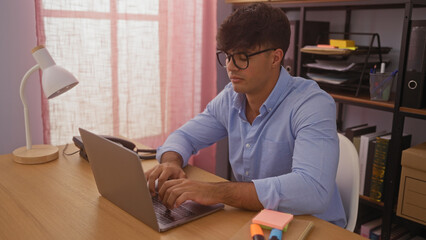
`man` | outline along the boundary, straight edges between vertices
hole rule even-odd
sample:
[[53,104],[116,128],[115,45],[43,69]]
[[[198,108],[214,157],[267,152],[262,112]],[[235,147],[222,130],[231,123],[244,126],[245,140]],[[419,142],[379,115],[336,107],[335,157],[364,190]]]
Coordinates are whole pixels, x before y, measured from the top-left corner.
[[[224,21],[219,30],[217,38],[218,46],[218,61],[225,67],[231,81],[217,97],[211,101],[203,112],[171,134],[163,145],[158,150],[157,157],[161,164],[146,172],[150,190],[155,195],[155,181],[158,180],[158,194],[163,203],[171,209],[187,200],[192,200],[202,204],[224,203],[236,207],[252,210],[271,209],[294,214],[310,214],[344,227],[347,223],[341,200],[335,181],[339,154],[338,140],[335,123],[335,104],[332,98],[318,87],[315,82],[298,77],[291,77],[281,65],[282,60],[289,44],[290,32],[289,22],[283,11],[265,4],[255,4],[238,9]],[[208,183],[188,180],[181,168],[187,164],[190,155],[212,144],[225,137],[229,138],[229,160],[237,182]]]

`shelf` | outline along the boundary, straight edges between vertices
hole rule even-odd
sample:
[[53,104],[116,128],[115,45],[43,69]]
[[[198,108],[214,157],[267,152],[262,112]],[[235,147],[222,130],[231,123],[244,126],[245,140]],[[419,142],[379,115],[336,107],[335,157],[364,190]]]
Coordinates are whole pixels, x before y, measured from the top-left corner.
[[400,107],[400,112],[409,117],[417,118],[426,119],[426,108],[420,109],[411,108],[405,107]]
[[391,112],[393,112],[394,108],[394,102],[395,101],[391,100],[387,102],[374,101],[370,100],[370,97],[368,93],[363,93],[362,91],[358,97],[356,97],[347,93],[335,91],[327,91],[334,99],[336,102],[348,104],[370,108],[380,110]]
[[[301,50],[302,53],[309,54],[317,55],[334,56],[339,56],[360,55],[364,55],[368,54],[369,46],[357,46],[358,48],[357,50],[353,50],[337,48],[329,48],[319,47],[312,45],[305,45]],[[380,49],[380,53],[383,54],[387,54],[391,51],[391,47],[381,47]],[[372,55],[378,55],[379,53],[379,48],[377,47],[372,47],[370,51],[371,56]],[[334,34],[363,35],[371,35],[373,34],[361,33],[336,33],[330,32],[330,34]]]
[[[405,4],[408,0],[302,0],[304,1],[298,0],[268,0],[226,0],[226,3],[231,3],[237,5],[246,5],[255,2],[266,2],[276,7],[285,8],[290,10],[292,9],[297,10],[303,7],[310,10],[336,10],[359,9],[383,9],[404,8]],[[425,5],[425,2],[421,0],[413,0],[415,7],[418,5]]]

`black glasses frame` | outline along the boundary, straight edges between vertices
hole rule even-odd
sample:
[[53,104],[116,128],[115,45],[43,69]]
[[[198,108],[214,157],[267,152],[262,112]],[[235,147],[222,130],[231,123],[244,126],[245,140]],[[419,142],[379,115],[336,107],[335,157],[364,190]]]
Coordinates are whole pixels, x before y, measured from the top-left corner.
[[[244,52],[239,52],[232,54],[228,54],[225,52],[221,51],[217,51],[216,53],[217,59],[220,65],[226,68],[226,62],[224,63],[221,62],[220,58],[220,54],[222,54],[222,53],[226,55],[226,59],[228,63],[229,62],[231,58],[233,62],[236,67],[241,70],[247,69],[249,66],[249,57],[250,57],[269,51],[274,51],[278,48],[268,48],[254,53],[248,54]],[[238,55],[239,54],[243,54],[246,58],[247,63],[245,68],[238,66],[234,58],[234,55]]]

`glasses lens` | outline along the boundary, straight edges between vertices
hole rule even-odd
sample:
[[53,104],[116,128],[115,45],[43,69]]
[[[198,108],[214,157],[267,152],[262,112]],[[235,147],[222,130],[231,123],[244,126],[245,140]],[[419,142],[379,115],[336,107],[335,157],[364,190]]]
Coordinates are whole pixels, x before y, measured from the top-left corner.
[[248,58],[246,54],[242,53],[237,53],[233,56],[234,60],[235,66],[241,69],[244,69],[248,67]]
[[224,67],[226,67],[226,61],[227,55],[223,52],[218,52],[217,54],[217,58],[220,65]]

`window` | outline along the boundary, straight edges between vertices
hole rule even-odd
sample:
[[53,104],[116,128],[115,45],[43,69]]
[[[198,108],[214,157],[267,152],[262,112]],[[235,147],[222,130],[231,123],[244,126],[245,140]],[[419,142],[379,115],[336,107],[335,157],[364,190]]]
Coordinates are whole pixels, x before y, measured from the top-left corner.
[[80,82],[75,88],[57,98],[43,101],[43,117],[45,141],[55,145],[69,143],[73,135],[78,135],[78,128],[83,127],[99,134],[124,136],[133,139],[142,140],[145,144],[155,147],[161,144],[169,133],[203,110],[208,101],[216,95],[215,54],[216,12],[216,1],[197,0],[36,0],[37,34],[39,44],[44,44],[49,50],[56,62],[74,74]]

